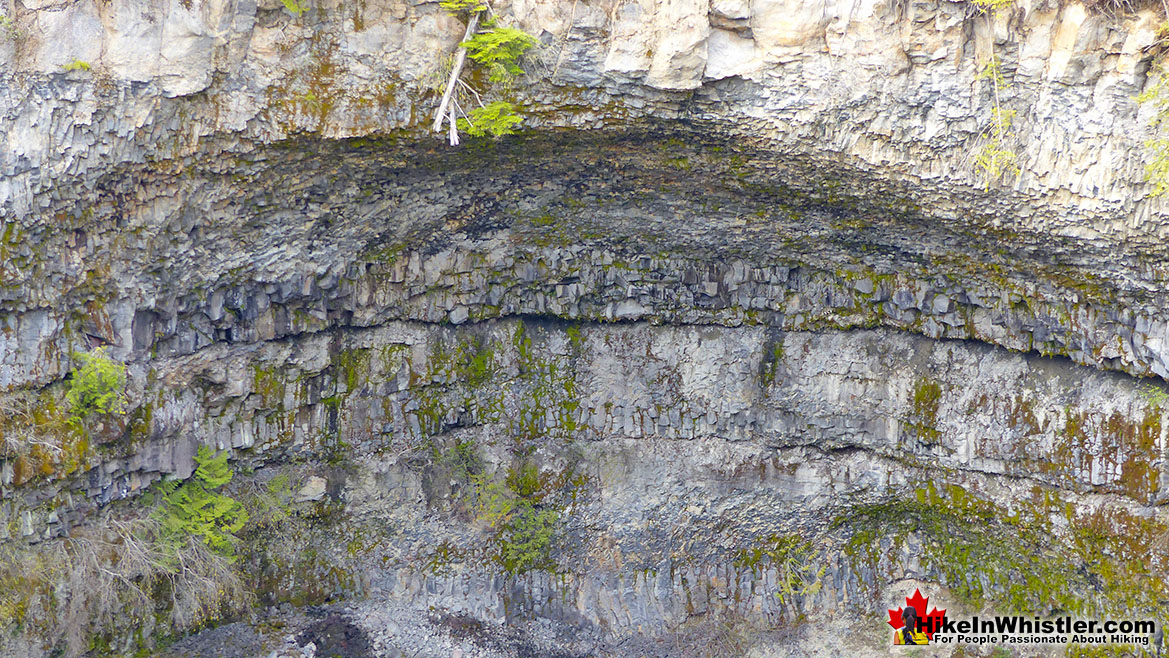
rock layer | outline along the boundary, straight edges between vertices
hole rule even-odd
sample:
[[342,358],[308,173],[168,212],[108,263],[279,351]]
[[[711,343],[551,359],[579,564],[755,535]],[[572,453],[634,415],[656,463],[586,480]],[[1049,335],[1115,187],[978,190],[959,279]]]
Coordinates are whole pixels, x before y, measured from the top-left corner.
[[[103,342],[130,365],[130,414],[94,430],[101,447],[53,460],[25,451],[2,465],[11,540],[42,542],[70,532],[100,506],[135,495],[161,476],[189,477],[196,444],[231,450],[238,465],[264,470],[291,459],[314,465],[299,498],[343,506],[345,521],[307,536],[320,560],[283,568],[317,574],[313,592],[351,597],[358,616],[384,605],[443,609],[483,621],[549,619],[578,628],[599,647],[700,632],[687,619],[732,617],[749,628],[784,626],[802,609],[835,614],[846,626],[893,581],[907,576],[946,582],[951,597],[968,596],[975,581],[985,597],[1012,593],[999,570],[1052,568],[1045,562],[1022,566],[993,551],[1022,551],[1041,532],[1060,537],[1067,552],[1094,515],[1159,523],[1165,467],[1159,391],[1130,377],[1163,367],[1150,326],[1160,320],[1159,295],[1134,282],[1140,258],[1098,267],[1099,255],[1052,237],[998,233],[937,221],[898,187],[778,158],[661,126],[638,133],[589,138],[560,135],[442,155],[410,142],[299,142],[224,161],[211,156],[179,175],[134,166],[105,176],[100,189],[119,200],[87,217],[89,231],[42,229],[12,242],[43,245],[10,280],[13,300],[7,322],[52,357],[8,362],[10,400],[41,386],[35,404],[58,409],[70,351]],[[546,481],[575,481],[572,505],[560,507],[554,574],[499,575],[481,528],[461,522],[476,486],[467,474],[501,474],[531,462]],[[974,543],[970,518],[991,511],[1030,519],[981,549],[993,566],[957,575],[942,562],[951,533]],[[797,604],[780,598],[786,578],[774,548],[788,537],[817,537],[818,588]],[[872,538],[891,561],[874,562],[856,545],[876,508],[909,496],[927,507],[884,510],[893,529]],[[1070,583],[1077,601],[1108,601],[1116,592],[1087,583]],[[903,529],[920,517],[942,524],[944,535]],[[304,596],[274,576],[271,600]]]
[[[1019,111],[1007,145],[1018,151],[1021,175],[1006,182],[1016,193],[1010,225],[1098,240],[1161,237],[1160,204],[1141,201],[1149,109],[1133,101],[1148,83],[1157,20],[1152,10],[1126,15],[1096,14],[1075,3],[1024,2],[997,14],[980,13],[967,2],[772,1],[750,3],[522,2],[497,4],[496,11],[543,40],[533,82],[520,97],[533,126],[599,127],[646,116],[700,118],[784,152],[837,158],[932,192],[934,211],[960,217],[971,206],[954,201],[976,195],[977,169],[970,164],[990,123],[993,89],[978,73],[995,56],[1010,86],[1000,95],[1004,109]],[[135,1],[24,4],[10,13],[22,33],[0,42],[0,54],[9,64],[4,75],[4,177],[0,204],[21,218],[44,206],[43,198],[63,175],[84,186],[113,164],[182,157],[210,137],[268,141],[309,129],[334,138],[422,127],[433,109],[428,80],[462,33],[460,24],[431,3],[322,1],[297,18],[275,0],[171,0],[162,7]],[[72,60],[85,61],[91,70],[63,71]]]

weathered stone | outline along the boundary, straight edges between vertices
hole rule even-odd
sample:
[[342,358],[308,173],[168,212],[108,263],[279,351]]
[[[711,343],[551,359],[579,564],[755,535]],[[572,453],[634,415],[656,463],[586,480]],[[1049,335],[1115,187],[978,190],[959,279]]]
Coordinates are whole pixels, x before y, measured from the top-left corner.
[[306,482],[297,492],[294,501],[298,502],[320,501],[325,496],[327,487],[327,482],[324,478],[317,476],[311,476]]

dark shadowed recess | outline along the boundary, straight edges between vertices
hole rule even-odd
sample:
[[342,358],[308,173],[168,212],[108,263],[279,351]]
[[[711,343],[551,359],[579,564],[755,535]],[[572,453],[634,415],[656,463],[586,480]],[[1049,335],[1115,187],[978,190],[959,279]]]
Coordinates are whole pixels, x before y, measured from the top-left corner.
[[513,242],[595,245],[626,253],[699,253],[723,259],[846,263],[861,258],[878,272],[925,270],[948,276],[1013,277],[1087,289],[1099,300],[1118,306],[1163,302],[1162,285],[1150,282],[1155,264],[1169,258],[1169,245],[1074,238],[1027,230],[1042,223],[1043,204],[1011,192],[897,182],[870,168],[782,153],[782,145],[748,141],[711,123],[642,123],[625,129],[535,131],[498,140],[472,140],[455,149],[438,140],[404,136],[324,140],[309,135],[266,145],[208,142],[200,154],[180,160],[118,166],[91,184],[61,191],[45,213],[73,217],[78,229],[119,221],[147,203],[173,194],[186,199],[195,234],[214,233],[215,227],[198,227],[198,200],[214,197],[218,208],[238,222],[230,237],[247,241],[249,235],[284,229],[290,215],[307,220],[287,237],[307,239],[311,250],[359,242],[359,249],[406,248],[433,254],[457,235],[473,239],[507,230]]

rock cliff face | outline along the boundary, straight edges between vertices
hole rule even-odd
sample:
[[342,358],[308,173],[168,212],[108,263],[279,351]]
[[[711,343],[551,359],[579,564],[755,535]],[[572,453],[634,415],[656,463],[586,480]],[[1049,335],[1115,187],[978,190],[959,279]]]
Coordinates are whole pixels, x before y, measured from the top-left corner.
[[[1010,224],[1085,237],[1163,235],[1153,205],[1142,203],[1145,126],[1150,112],[1133,101],[1148,81],[1157,19],[1151,11],[1117,16],[1054,2],[1019,2],[1015,8],[988,17],[964,2],[806,2],[761,0],[757,2],[518,2],[495,9],[542,40],[538,81],[517,98],[529,107],[529,125],[593,128],[647,116],[706,120],[779,151],[832,158],[931,190],[950,202],[930,205],[938,214],[962,215],[957,193],[978,180],[969,162],[978,137],[989,125],[994,86],[977,76],[985,62],[997,56],[1008,87],[1000,94],[1002,107],[1019,111],[1011,139],[1019,152],[1021,173],[993,198],[1025,205]],[[278,0],[188,2],[175,0],[164,4],[133,2],[19,2],[8,11],[21,33],[0,43],[0,57],[5,58],[4,181],[0,203],[20,217],[32,211],[63,175],[79,186],[114,163],[182,157],[212,136],[231,141],[278,140],[304,130],[337,137],[422,127],[434,109],[429,87],[442,57],[459,41],[462,26],[433,3],[373,1],[316,3],[296,18]],[[90,64],[91,70],[63,70],[74,59]]]
[[[986,610],[1154,617],[1165,612],[1165,407],[1169,354],[1163,214],[1143,181],[1150,111],[1133,100],[1149,83],[1158,18],[1152,10],[1111,16],[1074,4],[1022,2],[993,15],[961,2],[525,2],[493,5],[500,16],[541,39],[528,83],[512,93],[525,112],[524,134],[452,149],[428,132],[443,57],[456,47],[464,26],[433,3],[320,0],[298,17],[274,0],[20,2],[4,6],[12,26],[0,40],[0,404],[0,540],[6,550],[51,552],[134,508],[160,477],[190,478],[199,444],[229,451],[238,474],[233,496],[290,478],[290,517],[249,529],[238,565],[261,606],[323,604],[218,628],[176,647],[189,656],[220,644],[229,655],[319,655],[587,655],[885,655],[884,612],[920,586],[954,613]],[[101,346],[128,367],[127,413],[89,420],[82,431],[65,431],[73,353]],[[9,626],[0,655],[50,655],[42,620],[69,608],[70,592],[27,578],[18,586],[39,594],[19,606],[0,596],[0,625]],[[997,57],[1000,107],[1019,111],[1007,138],[1020,172],[986,182],[972,162],[990,124],[995,86],[978,73]],[[93,655],[154,647],[159,639],[94,628]]]

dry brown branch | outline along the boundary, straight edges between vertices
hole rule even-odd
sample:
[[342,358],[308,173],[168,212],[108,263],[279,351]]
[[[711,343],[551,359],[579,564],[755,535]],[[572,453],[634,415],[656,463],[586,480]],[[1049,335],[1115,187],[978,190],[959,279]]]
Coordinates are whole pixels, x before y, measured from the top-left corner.
[[169,609],[169,631],[183,631],[251,602],[251,596],[231,563],[191,536],[177,544],[160,542],[158,523],[152,518],[118,519],[108,516],[97,525],[102,529],[75,533],[73,537],[32,546],[0,546],[0,626],[15,621],[49,645],[61,647],[66,657],[82,656],[91,646],[93,637],[109,633],[119,635],[132,628],[146,638],[154,632],[157,608]]

